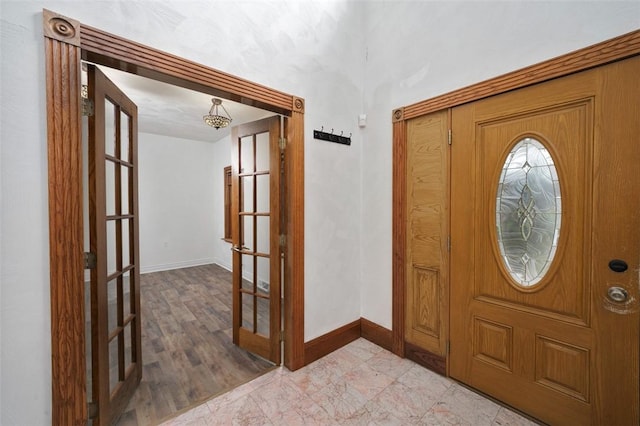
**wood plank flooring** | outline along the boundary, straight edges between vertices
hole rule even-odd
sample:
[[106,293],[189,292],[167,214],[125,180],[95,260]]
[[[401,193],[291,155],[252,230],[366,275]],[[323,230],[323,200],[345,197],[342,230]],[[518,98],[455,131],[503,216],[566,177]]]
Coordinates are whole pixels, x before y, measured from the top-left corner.
[[216,264],[147,274],[141,276],[141,289],[143,373],[142,381],[132,400],[119,420],[117,425],[154,425],[214,396],[240,385],[272,369],[272,364],[233,345],[231,335],[231,273]]

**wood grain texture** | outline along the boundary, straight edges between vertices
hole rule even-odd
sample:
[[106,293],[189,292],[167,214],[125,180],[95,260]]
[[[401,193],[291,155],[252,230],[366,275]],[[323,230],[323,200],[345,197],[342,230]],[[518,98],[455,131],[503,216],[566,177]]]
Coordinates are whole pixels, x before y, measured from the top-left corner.
[[309,364],[361,337],[361,324],[360,319],[352,322],[312,340],[305,343],[305,365]]
[[285,302],[284,322],[285,348],[284,363],[287,368],[295,370],[305,366],[304,322],[304,226],[304,114],[294,110],[290,119],[285,120],[285,133],[287,137],[287,144],[285,156],[286,226],[285,275],[284,304]]
[[49,232],[52,365],[52,424],[72,424],[83,423],[87,420],[85,369],[84,291],[83,282],[83,211],[81,132],[80,113],[80,49],[72,44],[45,37],[48,162]]
[[168,53],[143,45],[86,25],[80,24],[80,36],[83,53],[83,59],[182,87],[283,114],[289,114],[293,104],[293,96],[278,91]]
[[[640,151],[637,141],[640,56],[628,59],[461,106],[453,109],[453,141],[452,218],[452,305],[460,308],[456,316],[451,315],[451,376],[551,424],[637,424],[639,390],[638,373],[638,271],[627,275],[610,271],[607,265],[611,258],[639,259],[640,219],[638,215],[638,197],[628,196],[640,191],[636,172]],[[558,170],[562,201],[561,225],[557,254],[544,278],[533,288],[521,288],[500,268],[503,262],[491,233],[495,228],[495,196],[499,173],[510,149],[524,134],[539,138],[549,150]],[[607,300],[607,289],[613,285],[623,286],[631,296],[628,303],[613,304]]]
[[640,54],[640,29],[603,42],[500,76],[448,93],[404,107],[404,116],[405,120],[491,96],[588,69]]
[[362,337],[389,351],[392,351],[392,344],[393,340],[392,331],[365,318],[360,318],[361,326],[361,337]]
[[421,365],[426,368],[442,375],[446,375],[446,357],[429,352],[420,347],[405,341],[405,357]]
[[393,248],[392,271],[392,329],[393,337],[392,352],[399,356],[404,356],[405,308],[405,301],[406,293],[405,289],[406,271],[405,261],[406,241],[406,152],[407,145],[405,121],[393,121],[393,190],[392,199],[393,205],[392,242]]
[[444,110],[419,117],[407,121],[406,143],[407,147],[405,201],[406,208],[405,293],[405,340],[427,351],[442,356],[446,356],[446,343],[448,339],[448,311],[449,277],[447,240],[449,233],[449,151],[448,138],[449,122],[448,111]]

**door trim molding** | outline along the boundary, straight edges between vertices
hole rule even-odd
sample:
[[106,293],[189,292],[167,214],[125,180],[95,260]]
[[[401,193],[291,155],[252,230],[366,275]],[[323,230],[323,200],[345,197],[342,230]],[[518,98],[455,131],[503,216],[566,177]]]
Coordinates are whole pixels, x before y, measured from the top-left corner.
[[97,29],[43,8],[43,27],[45,50],[48,168],[51,328],[52,372],[52,424],[85,424],[87,419],[87,396],[86,392],[84,312],[82,152],[80,89],[82,59],[135,74],[272,111],[289,117],[286,188],[287,192],[286,218],[287,244],[286,249],[284,323],[285,332],[284,362],[289,369],[294,370],[304,366],[304,99],[275,90]]
[[406,286],[405,265],[406,213],[406,151],[407,147],[406,124],[410,119],[484,98],[585,70],[638,55],[640,55],[640,30],[631,32],[573,52],[448,93],[403,107],[396,108],[392,111],[393,143],[393,164],[392,263],[392,351],[400,356],[405,356],[405,334],[404,330]]

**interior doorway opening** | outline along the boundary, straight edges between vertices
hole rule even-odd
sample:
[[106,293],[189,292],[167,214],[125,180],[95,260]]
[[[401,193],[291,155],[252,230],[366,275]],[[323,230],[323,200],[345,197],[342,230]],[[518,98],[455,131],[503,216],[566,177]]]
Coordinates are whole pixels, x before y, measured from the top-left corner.
[[304,364],[304,100],[123,38],[86,25],[64,16],[43,10],[43,24],[46,77],[48,165],[49,177],[50,280],[52,339],[52,422],[63,424],[87,423],[88,415],[85,369],[84,278],[83,270],[84,254],[82,203],[82,155],[80,85],[82,60],[111,67],[261,108],[289,117],[285,166],[286,214],[284,241],[286,257],[284,269],[284,365],[293,371]]

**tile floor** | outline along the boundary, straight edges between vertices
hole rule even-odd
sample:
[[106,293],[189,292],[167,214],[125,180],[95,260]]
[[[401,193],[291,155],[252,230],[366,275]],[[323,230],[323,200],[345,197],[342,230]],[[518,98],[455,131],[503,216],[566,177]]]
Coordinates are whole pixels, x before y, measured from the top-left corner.
[[411,424],[434,425],[536,425],[527,419],[473,392],[406,359],[402,359],[362,338],[295,372],[279,368],[190,410],[164,423],[163,426],[206,425],[401,425]]

